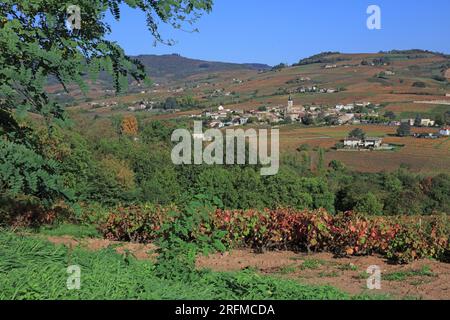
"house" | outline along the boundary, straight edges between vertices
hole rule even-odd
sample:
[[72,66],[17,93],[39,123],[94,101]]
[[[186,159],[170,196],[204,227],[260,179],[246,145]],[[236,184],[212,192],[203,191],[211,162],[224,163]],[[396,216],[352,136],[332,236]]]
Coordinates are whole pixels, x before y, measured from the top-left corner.
[[286,108],[285,108],[283,112],[284,116],[285,119],[289,119],[292,121],[297,121],[301,120],[301,115],[304,113],[305,109],[303,106],[294,106],[294,102],[291,96],[289,96],[288,104]]
[[383,140],[380,138],[374,138],[368,137],[364,139],[356,138],[348,138],[344,140],[344,146],[345,148],[354,149],[376,149],[381,148]]
[[211,128],[219,128],[219,129],[224,127],[224,124],[220,121],[214,121],[210,123],[209,126]]
[[445,127],[441,129],[440,128],[439,134],[442,136],[450,136],[450,127]]
[[415,119],[403,119],[402,118],[401,123],[407,123],[411,126],[414,126],[415,122]]
[[435,125],[435,121],[434,121],[430,119],[421,119],[420,126],[428,127],[433,126]]
[[350,111],[354,109],[354,104],[348,104],[346,105],[336,105],[335,109],[338,111]]
[[351,121],[355,118],[355,115],[353,114],[345,114],[341,116],[338,119],[338,124],[341,125],[345,124]]
[[239,121],[240,125],[244,125],[248,123],[249,118],[243,117],[241,117],[240,119],[239,117]]
[[358,138],[348,138],[344,140],[344,147],[349,148],[357,148],[363,144],[363,140]]
[[364,139],[364,147],[367,148],[374,148],[376,149],[381,147],[382,143],[383,140],[380,138],[373,138],[367,137],[369,138]]
[[432,133],[421,133],[413,135],[417,138],[424,139],[437,139],[440,137],[436,134]]

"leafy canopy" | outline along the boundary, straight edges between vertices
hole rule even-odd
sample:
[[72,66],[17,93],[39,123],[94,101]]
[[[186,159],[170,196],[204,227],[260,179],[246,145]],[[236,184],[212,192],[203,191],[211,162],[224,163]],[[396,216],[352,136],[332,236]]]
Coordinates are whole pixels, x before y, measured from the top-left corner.
[[[105,20],[106,13],[110,11],[116,20],[120,20],[120,7],[126,5],[145,13],[147,26],[155,41],[173,43],[162,39],[158,27],[160,23],[168,24],[180,29],[186,24],[193,24],[203,12],[210,12],[213,0],[20,0],[2,0],[0,6],[0,146],[2,174],[0,176],[0,197],[13,197],[23,193],[51,202],[57,197],[68,197],[59,182],[56,163],[41,152],[41,148],[32,141],[33,134],[31,128],[24,125],[20,118],[29,113],[33,113],[44,119],[50,133],[56,120],[65,120],[64,108],[56,102],[50,99],[45,89],[49,79],[56,80],[68,92],[69,85],[78,85],[85,93],[87,89],[86,76],[90,75],[91,79],[95,80],[101,72],[106,72],[113,77],[116,91],[120,92],[126,89],[130,78],[140,81],[147,80],[143,64],[126,56],[122,48],[117,43],[104,39],[112,30]],[[79,28],[71,28],[68,19],[75,11],[68,10],[78,5],[80,15]]]
[[[138,80],[146,80],[144,66],[137,61],[126,56],[122,48],[117,43],[104,39],[112,31],[104,18],[109,10],[116,19],[120,20],[120,6],[125,5],[143,11],[146,15],[147,26],[156,41],[171,43],[162,39],[158,27],[160,23],[170,24],[175,28],[181,28],[186,24],[191,24],[199,18],[202,12],[209,12],[212,7],[212,0],[161,0],[157,1],[139,0],[19,0],[5,0],[0,3],[0,63],[0,75],[1,109],[17,109],[38,113],[47,118],[63,118],[63,111],[61,107],[50,100],[43,87],[50,76],[55,79],[67,89],[68,84],[76,84],[84,90],[88,90],[83,77],[89,73],[94,80],[102,70],[113,76],[116,90],[125,90],[130,76]],[[81,29],[70,29],[67,24],[68,15],[67,10],[72,4],[80,7]]]

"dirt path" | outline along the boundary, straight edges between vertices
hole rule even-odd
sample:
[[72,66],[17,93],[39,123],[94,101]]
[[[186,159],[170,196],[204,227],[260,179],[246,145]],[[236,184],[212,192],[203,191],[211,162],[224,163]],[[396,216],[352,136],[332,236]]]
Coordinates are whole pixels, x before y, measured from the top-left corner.
[[[342,258],[336,259],[329,253],[305,254],[284,251],[280,252],[267,252],[263,254],[257,254],[250,250],[234,250],[224,254],[215,254],[208,257],[198,257],[197,264],[198,269],[210,269],[214,271],[237,271],[251,268],[262,274],[287,278],[302,283],[314,285],[330,285],[352,294],[374,293],[379,294],[389,294],[391,298],[405,299],[450,299],[450,264],[443,263],[431,260],[421,260],[408,265],[392,265],[380,257],[360,257]],[[50,242],[56,244],[63,244],[70,247],[79,246],[95,251],[113,246],[120,255],[128,251],[140,260],[155,259],[157,246],[115,242],[99,239],[85,239],[79,240],[68,237],[46,237]],[[366,271],[369,266],[378,266],[381,270],[381,290],[375,290],[371,291],[367,289],[367,279],[368,275]]]
[[154,259],[156,256],[155,250],[158,248],[156,246],[151,244],[147,245],[132,243],[128,243],[116,242],[108,240],[100,239],[75,239],[69,236],[65,236],[59,237],[50,236],[45,238],[52,243],[57,245],[62,244],[72,248],[79,246],[87,249],[93,251],[98,251],[110,247],[114,247],[117,253],[122,254],[128,252],[134,255],[136,259],[141,260]]
[[[320,285],[331,285],[349,293],[356,294],[366,293],[387,294],[395,298],[426,299],[450,299],[450,264],[443,263],[431,260],[421,260],[408,265],[396,265],[388,264],[386,260],[379,257],[356,257],[335,259],[331,254],[326,253],[310,254],[299,254],[291,252],[270,252],[262,254],[256,254],[248,250],[236,250],[224,255],[218,254],[208,257],[198,258],[198,268],[206,268],[218,271],[232,271],[252,268],[263,274],[274,275],[296,280],[302,283]],[[367,286],[367,279],[368,275],[366,271],[369,266],[379,266],[382,272],[381,290],[368,291]]]

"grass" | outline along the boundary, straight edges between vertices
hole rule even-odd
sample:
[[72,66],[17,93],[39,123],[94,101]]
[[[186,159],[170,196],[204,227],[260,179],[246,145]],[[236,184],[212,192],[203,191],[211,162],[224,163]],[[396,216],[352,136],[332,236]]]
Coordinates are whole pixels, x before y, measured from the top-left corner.
[[358,279],[365,280],[369,278],[371,276],[366,272],[361,272],[355,277]]
[[325,262],[321,260],[317,259],[306,259],[303,263],[301,267],[301,269],[306,270],[306,269],[315,270],[319,268],[321,266],[325,264]]
[[69,236],[80,239],[87,238],[97,238],[101,236],[95,226],[91,225],[82,225],[66,224],[62,224],[55,227],[54,226],[50,227],[44,227],[40,228],[39,233],[43,235],[52,236]]
[[400,271],[387,274],[383,276],[383,279],[389,281],[403,281],[411,277],[434,277],[435,275],[429,266],[423,266],[422,268],[418,270]]
[[323,272],[319,273],[319,277],[322,278],[332,278],[339,277],[339,273],[335,271],[331,271],[333,272]]
[[[276,300],[295,299],[301,300],[316,299],[348,299],[352,298],[367,299],[365,296],[353,297],[333,287],[327,286],[313,286],[300,284],[294,281],[259,275],[252,271],[225,273],[206,271],[198,271],[188,281],[172,280],[156,276],[153,263],[146,261],[140,261],[118,254],[111,248],[96,252],[92,252],[79,248],[71,250],[63,246],[55,246],[44,240],[15,234],[0,229],[0,300],[23,299],[41,300],[54,299],[85,299],[96,300],[100,299],[113,300],[121,299],[144,300],[163,300],[167,299],[186,300],[243,300],[272,299]],[[81,290],[69,290],[65,287],[68,276],[66,270],[69,265],[79,265],[81,269]]]
[[355,265],[351,263],[349,263],[345,264],[339,265],[338,269],[344,271],[357,271],[358,269],[359,268]]
[[[446,112],[450,111],[450,106],[448,105],[438,105],[432,109],[424,112],[409,111],[405,111],[400,113],[400,118],[412,118],[414,119],[418,114],[422,117],[425,118],[434,119],[437,115],[441,115],[445,113]],[[425,97],[423,100],[427,100]]]
[[297,271],[297,267],[294,265],[290,265],[282,267],[279,271],[280,274],[291,274],[296,272]]

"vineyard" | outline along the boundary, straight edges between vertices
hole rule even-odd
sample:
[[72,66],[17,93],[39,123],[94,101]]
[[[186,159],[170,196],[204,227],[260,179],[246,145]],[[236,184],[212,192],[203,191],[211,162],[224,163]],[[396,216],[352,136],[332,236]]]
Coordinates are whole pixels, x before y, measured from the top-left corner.
[[[446,215],[421,217],[417,216],[376,217],[349,212],[332,215],[323,210],[303,211],[288,209],[266,210],[231,210],[215,209],[205,201],[196,201],[181,209],[149,205],[121,207],[94,215],[87,209],[77,225],[58,222],[51,215],[47,217],[52,224],[35,230],[17,226],[14,231],[0,230],[0,284],[3,288],[0,299],[281,299],[381,299],[420,296],[419,286],[428,297],[444,298],[448,273],[450,224]],[[368,275],[364,269],[373,264],[385,266],[388,291],[374,292],[360,289]],[[69,291],[64,289],[65,267],[75,264],[83,267],[83,291]],[[409,282],[400,286],[402,279]]]
[[[189,241],[195,242],[203,238],[209,238],[216,233],[220,233],[218,248],[251,248],[259,252],[270,250],[288,250],[314,252],[330,252],[340,257],[379,254],[396,263],[405,263],[424,258],[433,258],[444,261],[449,260],[449,234],[450,226],[447,216],[423,217],[369,217],[351,212],[332,216],[323,210],[311,211],[298,211],[287,209],[277,210],[246,210],[217,210],[201,219],[197,227],[189,232]],[[156,240],[165,223],[173,224],[177,223],[171,210],[158,207],[134,208],[120,208],[108,216],[105,223],[101,225],[101,230],[105,237],[110,240],[139,242],[148,243]],[[179,218],[179,212],[174,216]]]
[[[396,128],[385,126],[369,125],[371,126],[360,126],[370,137],[382,137],[384,143],[403,146],[397,150],[386,152],[372,152],[368,154],[355,152],[349,153],[336,151],[332,149],[336,144],[344,139],[352,129],[359,127],[357,126],[326,127],[318,128],[308,128],[288,127],[281,129],[280,140],[280,149],[286,153],[293,153],[302,145],[308,145],[312,148],[322,148],[326,150],[326,161],[340,160],[353,170],[364,172],[394,171],[403,165],[408,167],[411,171],[424,174],[430,174],[450,172],[450,162],[447,160],[450,148],[450,141],[447,137],[435,140],[419,139],[412,137],[408,137],[400,138],[395,136]],[[424,128],[414,128],[414,133],[433,132],[437,132],[436,129]]]

